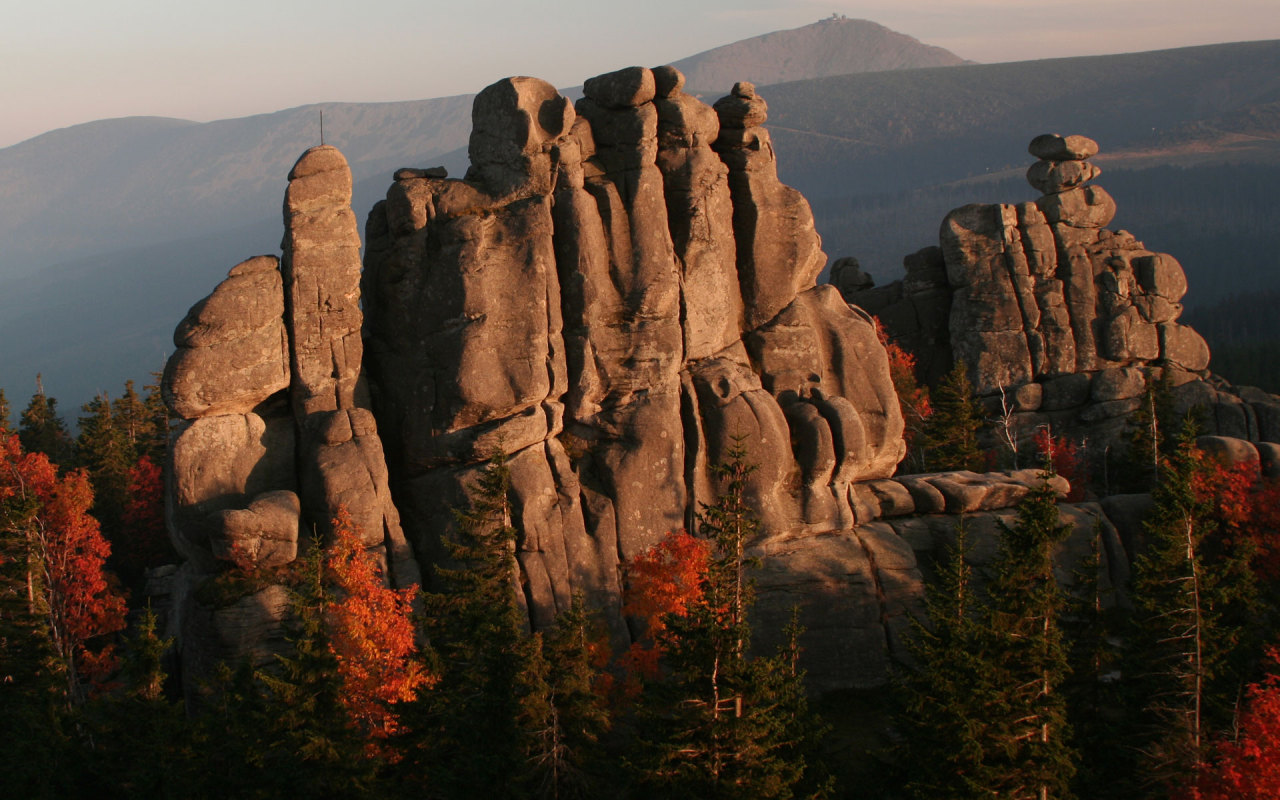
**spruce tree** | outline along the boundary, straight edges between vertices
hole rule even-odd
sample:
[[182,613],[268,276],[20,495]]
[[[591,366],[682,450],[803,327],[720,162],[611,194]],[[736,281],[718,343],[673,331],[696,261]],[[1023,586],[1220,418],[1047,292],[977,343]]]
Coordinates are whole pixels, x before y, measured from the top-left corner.
[[168,443],[169,411],[163,399],[161,387],[162,381],[162,372],[151,372],[152,382],[144,386],[145,393],[142,402],[146,418],[146,423],[138,440],[137,449],[139,456],[148,456],[157,466],[165,463]]
[[9,432],[11,423],[10,416],[11,410],[3,389],[0,387],[0,436]]
[[599,636],[592,631],[591,620],[581,595],[575,595],[570,608],[558,615],[554,626],[544,633],[536,635],[521,712],[521,724],[526,733],[526,764],[524,795],[532,797],[567,798],[597,798],[611,780],[603,760],[602,738],[610,729],[611,719],[603,697],[596,684],[600,676],[598,662]]
[[288,654],[278,655],[276,668],[257,671],[256,681],[263,689],[260,701],[244,700],[245,709],[257,717],[256,722],[267,735],[254,758],[269,796],[277,792],[310,796],[369,796],[383,761],[368,752],[366,736],[350,724],[350,718],[342,703],[342,683],[325,613],[334,596],[326,580],[325,551],[316,538],[303,559],[300,584],[292,590],[292,615],[288,636],[292,648]]
[[527,698],[544,690],[546,674],[539,650],[541,641],[526,635],[526,621],[517,599],[517,567],[514,554],[515,538],[508,498],[510,476],[504,452],[496,452],[478,477],[469,509],[455,512],[457,537],[447,544],[452,565],[435,567],[431,591],[424,594],[425,630],[435,657],[431,670],[441,678],[436,686],[405,710],[406,724],[418,734],[402,770],[409,782],[425,776],[434,791],[445,797],[512,796],[525,781],[527,740],[523,721],[528,715]]
[[1108,474],[1114,477],[1107,482],[1115,485],[1106,487],[1107,491],[1130,492],[1146,492],[1151,490],[1159,477],[1161,463],[1176,451],[1178,429],[1172,394],[1172,385],[1169,370],[1165,370],[1154,380],[1150,374],[1146,375],[1144,391],[1134,412],[1128,417],[1125,435],[1117,450],[1108,460]]
[[967,374],[967,367],[963,361],[957,361],[952,369],[931,393],[932,414],[924,421],[923,445],[925,452],[924,460],[928,471],[955,470],[984,471],[985,457],[978,443],[978,433],[982,425],[982,415]]
[[646,734],[638,764],[643,768],[637,779],[646,789],[662,797],[718,798],[723,797],[790,798],[807,785],[810,797],[826,790],[806,746],[819,724],[809,711],[800,673],[795,667],[796,645],[792,634],[789,645],[771,657],[751,655],[749,613],[754,596],[745,546],[758,532],[759,520],[744,498],[748,477],[755,467],[747,463],[745,449],[740,440],[728,451],[728,461],[714,470],[725,488],[719,499],[700,514],[699,533],[716,544],[700,596],[681,615],[669,614],[659,638],[667,674],[645,688],[642,722]]
[[105,533],[110,541],[119,543],[122,533],[122,518],[127,499],[130,472],[136,461],[136,455],[125,432],[119,425],[108,396],[104,392],[82,406],[84,414],[80,419],[80,431],[77,441],[77,463],[87,469],[95,494],[93,514],[102,524]]
[[18,432],[23,449],[28,452],[45,454],[55,464],[70,466],[74,447],[65,425],[56,410],[56,399],[45,395],[41,379],[37,375],[37,390],[20,416]]
[[1257,590],[1247,563],[1252,554],[1244,541],[1225,542],[1214,535],[1210,505],[1198,489],[1206,466],[1195,444],[1195,424],[1188,420],[1182,428],[1176,453],[1161,464],[1160,479],[1153,492],[1154,505],[1144,524],[1148,549],[1135,560],[1135,625],[1127,680],[1138,703],[1135,749],[1145,789],[1168,787],[1189,777],[1203,759],[1210,733],[1230,722],[1254,652],[1247,630],[1257,619]]
[[1102,521],[1095,522],[1089,552],[1074,569],[1063,625],[1072,670],[1063,686],[1074,743],[1079,753],[1079,768],[1073,786],[1078,797],[1096,799],[1129,797],[1128,762],[1123,756],[1130,735],[1120,678],[1122,652],[1117,644],[1124,620],[1112,596],[1113,590],[1105,587],[1100,579],[1102,564]]
[[1065,607],[1065,597],[1053,573],[1053,551],[1070,533],[1070,527],[1061,522],[1054,492],[1046,480],[1019,504],[1016,522],[1011,526],[1000,523],[1000,544],[989,589],[990,600],[985,629],[992,638],[991,650],[999,655],[1000,704],[992,716],[994,738],[987,763],[994,771],[991,789],[998,796],[1014,798],[1063,798],[1072,796],[1070,787],[1075,771],[1075,757],[1070,742],[1065,693],[1061,690],[1070,669],[1060,619]]
[[955,539],[942,561],[936,578],[925,587],[925,620],[915,620],[907,648],[914,667],[899,677],[896,687],[900,708],[895,725],[901,741],[897,759],[903,770],[906,796],[923,800],[942,797],[963,800],[990,797],[991,771],[986,762],[989,710],[996,703],[1000,689],[987,647],[988,643],[979,615],[981,608],[972,569],[965,559],[970,547],[967,525],[962,516],[956,524]]
[[142,454],[144,443],[148,435],[151,424],[150,414],[144,402],[137,393],[132,380],[126,380],[124,391],[121,396],[111,401],[111,413],[114,424],[136,456]]

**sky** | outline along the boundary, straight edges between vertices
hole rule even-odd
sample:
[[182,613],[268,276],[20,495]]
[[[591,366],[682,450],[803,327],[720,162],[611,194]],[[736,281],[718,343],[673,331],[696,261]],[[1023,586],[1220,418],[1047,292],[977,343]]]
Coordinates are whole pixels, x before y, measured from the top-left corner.
[[163,116],[202,121],[264,113],[311,103],[397,101],[471,93],[507,75],[535,75],[562,87],[577,85],[586,77],[633,64],[656,65],[773,30],[799,27],[834,14],[870,20],[978,62],[991,62],[1139,51],[1198,44],[1280,38],[1280,0],[1074,0],[1070,4],[1030,0],[678,0],[556,0],[536,3],[531,0],[230,0],[55,0],[45,3],[4,0],[0,14],[0,148],[57,128],[99,119],[130,116]]

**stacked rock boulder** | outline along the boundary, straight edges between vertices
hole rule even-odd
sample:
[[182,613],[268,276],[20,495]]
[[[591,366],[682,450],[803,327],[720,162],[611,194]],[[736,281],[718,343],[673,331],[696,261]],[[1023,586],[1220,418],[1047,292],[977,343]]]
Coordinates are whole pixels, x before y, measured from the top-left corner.
[[[541,79],[501,80],[476,96],[468,175],[452,181],[438,168],[403,168],[368,217],[363,274],[350,204],[350,173],[338,151],[313,147],[295,165],[286,197],[283,255],[246,261],[182,322],[165,380],[166,398],[177,416],[169,490],[170,530],[188,561],[169,585],[189,678],[196,679],[215,658],[266,658],[279,641],[286,592],[278,585],[220,607],[194,589],[229,562],[268,567],[291,561],[345,507],[397,586],[431,578],[430,566],[446,561],[457,509],[473,501],[478,476],[499,453],[506,463],[522,600],[532,628],[544,627],[582,593],[626,645],[621,565],[677,528],[697,528],[698,514],[722,490],[713,468],[740,446],[755,467],[746,491],[763,524],[751,548],[763,560],[757,613],[765,647],[799,604],[815,689],[882,685],[910,614],[919,605],[930,558],[950,536],[956,513],[986,521],[991,544],[996,520],[1042,479],[1035,473],[890,477],[904,454],[903,426],[886,356],[870,317],[816,280],[825,260],[805,198],[779,181],[763,98],[744,82],[712,107],[683,92],[679,71],[633,67],[588,80],[576,107]],[[1076,540],[1091,540],[1096,513],[1080,510]]]
[[281,642],[287,592],[275,585],[221,609],[200,601],[194,590],[229,561],[249,570],[276,567],[293,561],[315,532],[325,536],[339,510],[347,511],[367,546],[389,565],[388,578],[400,586],[419,582],[417,563],[404,538],[389,490],[385,463],[362,374],[359,237],[350,206],[351,174],[338,150],[322,146],[307,151],[292,169],[285,207],[284,259],[261,255],[237,265],[209,297],[194,306],[175,332],[176,351],[167,364],[162,387],[166,403],[178,420],[171,439],[167,516],[172,540],[187,561],[175,582],[174,625],[183,642],[184,676],[189,688],[196,686],[215,660],[246,655],[264,661]]
[[1149,383],[1163,375],[1173,387],[1180,412],[1199,404],[1207,408],[1210,432],[1258,441],[1280,438],[1276,399],[1259,392],[1234,394],[1208,372],[1209,349],[1198,333],[1178,321],[1188,286],[1181,266],[1173,256],[1150,251],[1130,233],[1105,229],[1117,213],[1114,199],[1094,182],[1101,171],[1088,160],[1098,152],[1097,142],[1085,137],[1048,134],[1036,137],[1028,149],[1038,160],[1027,171],[1028,182],[1043,195],[1031,203],[965,206],[951,212],[942,223],[939,248],[928,248],[907,260],[907,278],[885,287],[850,286],[845,299],[863,305],[882,320],[890,335],[918,354],[933,379],[955,360],[964,360],[976,391],[997,406],[1000,395],[1015,413],[1014,424],[1028,431],[1048,423],[1057,431],[1089,439],[1098,452],[1117,439]]

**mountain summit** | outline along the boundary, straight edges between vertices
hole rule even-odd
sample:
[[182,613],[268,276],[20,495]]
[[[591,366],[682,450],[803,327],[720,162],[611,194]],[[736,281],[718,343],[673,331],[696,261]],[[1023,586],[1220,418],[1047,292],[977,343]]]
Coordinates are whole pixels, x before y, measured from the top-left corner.
[[892,30],[872,21],[834,16],[796,29],[774,32],[732,43],[678,61],[672,64],[686,76],[687,85],[693,89],[724,92],[739,79],[763,85],[856,73],[957,65],[968,62],[946,49],[924,44],[912,37]]

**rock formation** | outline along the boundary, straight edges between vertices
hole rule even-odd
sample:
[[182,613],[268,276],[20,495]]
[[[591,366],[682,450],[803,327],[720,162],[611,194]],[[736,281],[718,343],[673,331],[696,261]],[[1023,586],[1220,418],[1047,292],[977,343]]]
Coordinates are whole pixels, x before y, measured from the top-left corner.
[[1173,387],[1179,412],[1197,405],[1207,408],[1209,432],[1257,441],[1280,439],[1280,402],[1256,389],[1233,392],[1208,372],[1209,350],[1198,333],[1177,321],[1188,286],[1181,266],[1172,256],[1151,251],[1127,232],[1106,230],[1116,211],[1115,201],[1093,181],[1101,171],[1087,160],[1098,152],[1098,145],[1088,137],[1050,135],[1035,137],[1028,150],[1039,159],[1028,170],[1027,181],[1044,195],[1032,203],[964,206],[951,212],[941,224],[940,243],[905,259],[906,278],[884,287],[870,287],[850,274],[840,278],[845,298],[877,315],[893,337],[919,356],[927,380],[938,377],[956,358],[964,361],[975,389],[996,404],[1000,393],[1016,412],[1013,422],[1026,432],[1049,423],[1055,430],[1090,439],[1098,452],[1116,440],[1150,381],[1164,373]]
[[238,264],[208,298],[194,306],[175,332],[176,351],[165,368],[163,387],[166,403],[179,420],[171,435],[167,517],[172,539],[185,560],[175,611],[190,688],[217,657],[248,652],[265,659],[271,650],[261,648],[261,639],[279,638],[278,624],[287,606],[280,586],[223,609],[202,606],[191,590],[227,561],[251,568],[275,567],[293,561],[315,532],[326,533],[338,509],[345,506],[368,544],[389,562],[388,576],[399,586],[419,582],[417,563],[403,535],[389,490],[384,459],[362,374],[359,237],[350,205],[351,175],[339,151],[322,146],[306,151],[292,170],[284,208],[283,259],[263,255]]
[[[778,181],[765,101],[745,82],[711,107],[684,93],[678,70],[633,68],[589,79],[576,107],[542,80],[511,77],[476,96],[467,177],[449,180],[440,169],[404,168],[368,217],[363,275],[350,199],[350,174],[339,152],[323,145],[304,154],[289,176],[282,259],[262,256],[243,263],[180,323],[164,383],[167,402],[181,420],[173,434],[169,529],[188,562],[167,580],[189,680],[199,677],[214,658],[269,657],[287,604],[281,586],[220,604],[197,589],[228,562],[264,568],[290,562],[345,506],[397,586],[424,579],[417,568],[444,560],[455,517],[495,451],[506,455],[523,601],[532,627],[545,626],[581,592],[625,643],[620,565],[679,527],[696,527],[698,512],[721,491],[713,469],[739,443],[755,466],[747,495],[762,517],[759,621],[763,646],[799,604],[815,688],[883,685],[933,555],[948,540],[959,512],[974,519],[978,564],[994,546],[996,522],[1043,477],[1034,472],[890,477],[904,454],[903,422],[872,318],[816,279],[825,261],[806,200]],[[1054,311],[1055,326],[1020,324],[1019,331],[1052,331],[1059,339],[1022,359],[1007,370],[987,361],[980,368],[1008,383],[1057,374],[1076,294],[1051,294],[1049,240],[1037,241],[1042,258],[1026,268],[1019,301]],[[1000,287],[993,260],[1007,228],[982,227],[982,211],[955,214],[946,264],[935,254],[917,258],[919,287],[948,286],[955,258],[970,258]],[[978,279],[964,277],[963,291],[938,292],[938,307],[984,308],[992,323],[957,347],[1017,340],[1000,326],[1014,316]],[[1087,505],[1063,508],[1075,531],[1063,565],[1085,552],[1102,510]],[[1106,206],[1104,195],[1083,189],[1034,239]],[[1104,521],[1104,579],[1121,586],[1127,562],[1116,534]],[[1171,294],[1169,270],[1152,261],[1140,285]],[[1083,167],[1050,167],[1039,181],[1075,181]]]
[[750,490],[771,539],[847,528],[854,522],[851,487],[856,481],[889,476],[902,454],[902,424],[882,351],[868,319],[815,280],[825,261],[806,201],[777,179],[764,102],[749,84],[739,84],[712,109],[684,92],[677,70],[631,68],[588,80],[575,109],[547,83],[529,78],[503,80],[478,95],[467,180],[448,180],[405,169],[369,217],[364,281],[370,373],[380,425],[388,441],[393,488],[417,551],[435,554],[450,522],[447,504],[465,502],[467,484],[495,447],[509,454],[525,596],[534,624],[545,624],[581,590],[618,621],[618,566],[677,527],[692,526],[698,509],[716,495],[709,469],[741,437],[758,467]]

